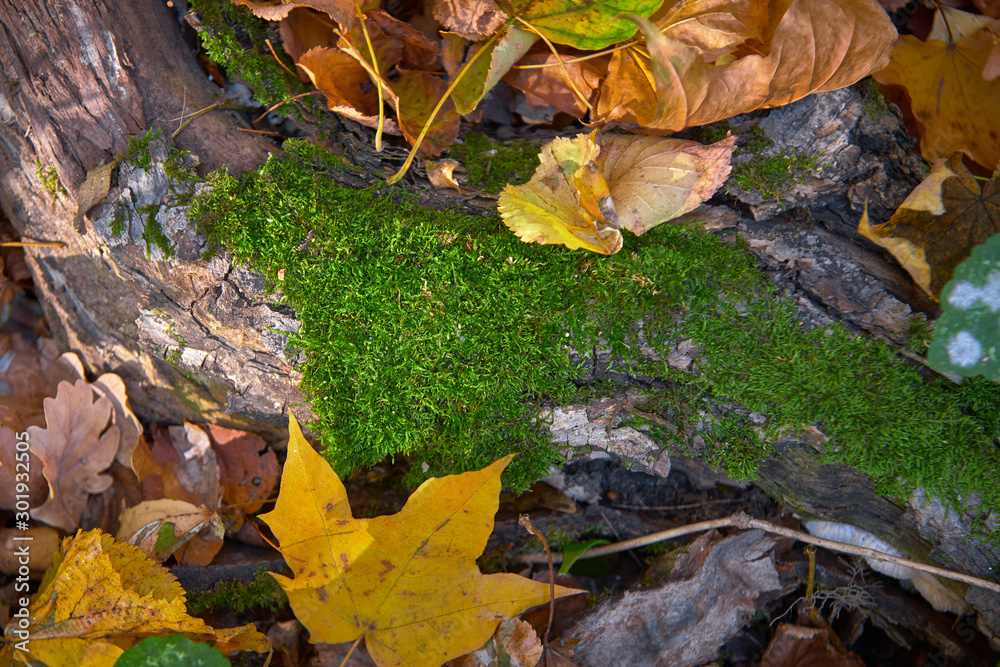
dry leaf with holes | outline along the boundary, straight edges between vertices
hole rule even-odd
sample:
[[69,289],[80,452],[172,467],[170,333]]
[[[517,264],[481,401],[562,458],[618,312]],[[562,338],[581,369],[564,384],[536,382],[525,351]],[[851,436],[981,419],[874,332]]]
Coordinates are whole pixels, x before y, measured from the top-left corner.
[[[219,466],[219,482],[222,488],[222,500],[228,511],[244,515],[255,514],[268,500],[279,478],[279,467],[276,454],[259,435],[209,424],[202,426],[208,435]],[[232,528],[238,530],[241,520]]]
[[[500,488],[500,474],[512,457],[507,457],[482,470],[426,481],[415,491],[399,514],[359,520],[352,516],[344,486],[328,464],[303,437],[296,421],[290,418],[288,453],[275,510],[261,517],[273,530],[294,578],[272,574],[286,592],[293,611],[309,631],[312,642],[339,643],[364,638],[370,656],[379,665],[435,666],[480,647],[493,633],[498,623],[548,599],[550,586],[511,574],[482,575],[475,564],[492,530]],[[556,586],[557,597],[579,592]]]
[[[61,551],[54,559],[54,568],[47,573],[38,592],[32,597],[28,609],[31,621],[21,638],[16,623],[5,630],[9,640],[0,652],[0,664],[85,665],[92,667],[114,664],[123,651],[146,636],[162,634],[183,634],[193,640],[212,644],[225,654],[240,650],[266,652],[269,648],[267,640],[251,625],[227,629],[214,629],[200,619],[188,615],[185,604],[185,592],[174,576],[134,547],[114,541],[110,535],[95,530],[64,539]],[[31,637],[23,643],[23,653],[14,642]]]
[[[161,562],[197,538],[209,543],[221,542],[226,531],[219,512],[171,498],[142,502],[134,507],[123,510],[120,519],[121,524],[116,539],[137,547],[152,559]],[[187,561],[192,564],[208,565],[217,550],[202,563]]]
[[932,171],[902,203],[889,221],[871,227],[866,209],[859,224],[859,232],[892,253],[920,287],[936,300],[958,265],[969,256],[973,248],[1000,232],[1000,176],[980,184],[964,165],[960,154],[948,160],[937,163]]
[[44,399],[45,429],[33,426],[28,429],[31,450],[43,464],[43,473],[49,485],[49,497],[45,504],[32,510],[31,517],[70,532],[78,528],[80,517],[86,507],[88,495],[102,493],[113,483],[111,476],[102,474],[111,464],[117,454],[120,436],[119,427],[110,424],[111,402],[106,398],[96,398],[93,390],[82,378],[73,385],[63,381],[59,384],[56,397]]

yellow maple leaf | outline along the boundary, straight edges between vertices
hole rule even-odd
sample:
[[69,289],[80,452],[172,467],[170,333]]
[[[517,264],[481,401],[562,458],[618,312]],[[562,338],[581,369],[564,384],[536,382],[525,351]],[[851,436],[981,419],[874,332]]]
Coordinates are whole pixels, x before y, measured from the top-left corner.
[[909,35],[901,36],[893,49],[889,65],[872,76],[883,86],[887,96],[904,110],[910,131],[918,137],[921,155],[930,162],[945,158],[958,151],[964,151],[987,172],[992,172],[1000,159],[1000,78],[986,80],[984,73],[994,48],[996,32],[1000,30],[1000,19],[958,38],[961,33],[953,30],[953,42],[931,39],[923,41]]
[[0,664],[78,665],[92,667],[113,665],[122,652],[146,636],[161,634],[183,634],[194,640],[212,643],[224,653],[240,650],[269,651],[268,641],[250,625],[229,629],[216,630],[186,612],[184,590],[168,571],[134,547],[121,543],[99,530],[88,532],[78,531],[75,537],[65,539],[38,591],[27,606],[28,618],[14,615],[4,632],[6,643],[0,655]]
[[[500,475],[512,457],[501,460],[480,471],[427,480],[411,496],[399,514],[371,519],[353,519],[343,484],[331,468],[304,439],[295,419],[290,417],[288,457],[283,470],[280,493],[274,510],[261,517],[275,533],[294,578],[273,575],[287,594],[296,617],[308,628],[312,642],[342,643],[364,637],[369,653],[378,665],[434,666],[481,647],[502,620],[549,600],[549,585],[510,574],[482,575],[474,560],[481,554],[492,529],[500,488]],[[556,586],[557,597],[581,592]]]

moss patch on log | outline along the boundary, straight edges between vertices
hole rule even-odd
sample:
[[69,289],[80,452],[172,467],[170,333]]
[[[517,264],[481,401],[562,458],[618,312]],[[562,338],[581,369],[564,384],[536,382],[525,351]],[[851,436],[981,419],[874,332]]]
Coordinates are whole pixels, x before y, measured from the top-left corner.
[[[693,413],[705,398],[747,406],[719,424],[703,455],[736,476],[750,478],[770,452],[769,438],[788,425],[818,424],[832,439],[822,456],[851,465],[871,476],[882,491],[900,496],[917,486],[956,503],[976,493],[986,509],[1000,508],[1000,455],[996,445],[1000,387],[975,380],[956,388],[935,378],[928,381],[884,343],[853,337],[838,325],[805,332],[790,306],[775,293],[746,250],[690,228],[663,225],[639,238],[629,235],[621,252],[609,257],[521,243],[498,220],[422,210],[398,192],[375,188],[360,192],[338,188],[326,172],[336,166],[332,157],[302,142],[287,141],[287,158],[272,157],[258,173],[239,179],[217,172],[209,192],[197,200],[191,212],[211,237],[272,280],[303,322],[293,346],[305,352],[303,387],[319,416],[315,425],[330,459],[341,473],[392,454],[410,454],[427,463],[428,476],[478,468],[511,451],[519,454],[505,481],[520,490],[560,459],[537,418],[541,404],[579,401],[590,389],[573,381],[585,375],[572,351],[581,351],[584,365],[595,346],[610,351],[631,373],[666,379],[673,389],[663,394],[660,414],[669,414],[671,404]],[[642,339],[663,359],[669,352],[669,341],[692,339],[703,351],[700,376],[682,373],[639,353]],[[767,425],[758,429],[741,417],[749,410],[767,414]]]

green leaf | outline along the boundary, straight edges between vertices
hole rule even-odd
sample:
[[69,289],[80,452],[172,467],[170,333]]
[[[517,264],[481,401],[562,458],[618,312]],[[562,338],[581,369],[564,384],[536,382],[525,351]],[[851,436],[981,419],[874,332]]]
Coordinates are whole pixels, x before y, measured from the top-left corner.
[[971,255],[955,269],[952,279],[946,285],[940,297],[944,312],[935,327],[934,340],[927,358],[933,368],[966,376],[982,375],[994,381],[1000,381],[1000,233],[973,249]]
[[587,541],[568,544],[564,549],[563,554],[563,560],[559,570],[559,574],[564,574],[568,573],[574,563],[593,547],[610,544],[609,540],[599,539],[594,539]]
[[202,643],[196,643],[182,635],[172,635],[165,637],[156,636],[146,638],[134,647],[123,652],[115,663],[115,667],[230,667],[231,663],[218,649]]
[[647,18],[662,5],[662,0],[510,0],[502,3],[503,9],[509,14],[525,21],[538,30],[553,42],[567,45],[586,50],[598,50],[631,38],[637,30],[636,24],[617,17],[623,14],[632,14]]

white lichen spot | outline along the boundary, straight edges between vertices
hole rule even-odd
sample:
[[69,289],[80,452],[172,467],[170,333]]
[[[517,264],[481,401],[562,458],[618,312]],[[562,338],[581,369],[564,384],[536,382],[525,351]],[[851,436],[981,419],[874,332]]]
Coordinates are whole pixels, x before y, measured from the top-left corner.
[[957,283],[948,298],[947,302],[951,306],[962,309],[967,309],[976,303],[980,297],[982,289],[976,287],[971,283],[967,281],[962,281]]
[[982,345],[972,334],[967,331],[961,331],[952,338],[947,345],[947,351],[949,359],[953,365],[965,368],[973,366],[979,362],[982,352]]
[[978,298],[994,313],[1000,310],[1000,270],[989,275],[986,283]]

